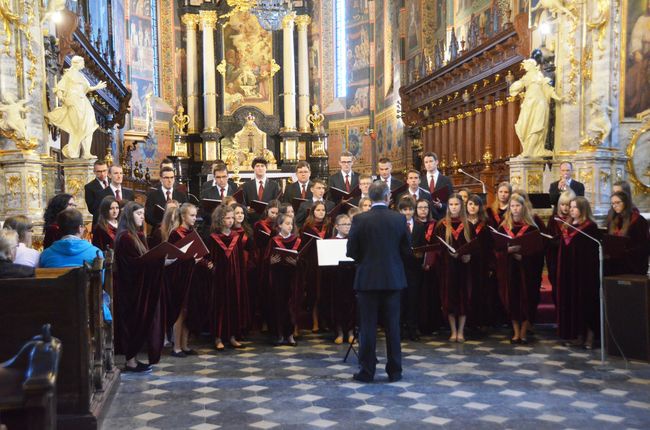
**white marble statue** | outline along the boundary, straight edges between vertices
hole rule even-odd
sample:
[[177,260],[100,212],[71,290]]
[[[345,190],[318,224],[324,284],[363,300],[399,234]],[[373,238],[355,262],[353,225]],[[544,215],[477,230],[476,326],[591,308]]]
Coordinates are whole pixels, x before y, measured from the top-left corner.
[[147,131],[149,136],[153,137],[154,133],[154,108],[153,104],[154,100],[153,98],[154,94],[152,89],[151,91],[147,92],[144,97],[146,110],[146,119]]
[[589,122],[587,128],[587,137],[584,143],[596,146],[602,145],[611,132],[612,125],[610,117],[613,110],[602,95],[589,103],[590,109]]
[[550,80],[543,75],[534,59],[526,59],[522,63],[526,73],[521,79],[512,84],[509,91],[511,96],[515,96],[525,90],[525,96],[521,106],[519,117],[515,125],[515,130],[523,148],[520,157],[540,157],[552,155],[552,151],[546,150],[544,147],[549,127],[550,98],[560,101],[562,100],[556,93],[553,87],[549,84]]
[[98,128],[93,107],[87,97],[87,93],[105,88],[107,83],[100,81],[96,86],[91,86],[89,82],[81,72],[84,67],[84,58],[77,56],[73,56],[70,68],[65,72],[55,88],[57,96],[62,102],[62,106],[56,108],[47,114],[46,117],[50,123],[69,133],[69,140],[62,150],[63,155],[68,158],[80,158],[80,151],[83,147],[83,158],[94,158],[90,151],[94,131]]
[[566,7],[563,0],[540,0],[536,6],[531,9],[531,13],[533,13],[540,9],[546,9],[551,13],[553,17],[556,17],[558,13],[566,14],[568,18],[576,22],[577,18],[575,12]]
[[25,120],[22,116],[22,114],[27,112],[31,107],[25,107],[25,105],[28,101],[24,99],[16,101],[15,97],[10,94],[4,95],[5,103],[0,104],[0,113],[4,114],[0,118],[0,129],[10,132],[14,132],[17,139],[26,139],[27,135],[27,130]]

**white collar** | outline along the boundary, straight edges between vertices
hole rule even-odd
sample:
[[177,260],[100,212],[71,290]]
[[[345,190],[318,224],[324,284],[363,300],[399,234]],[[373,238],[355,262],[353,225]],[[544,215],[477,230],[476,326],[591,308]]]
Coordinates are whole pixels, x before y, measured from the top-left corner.
[[351,180],[352,177],[352,171],[348,172],[350,173],[346,173],[342,170],[341,169],[341,174],[344,179],[347,174]]
[[427,177],[432,177],[437,178],[439,176],[440,172],[437,168],[434,173],[428,172],[427,173]]
[[121,184],[119,186],[115,186],[112,182],[109,185],[110,187],[113,191],[118,190],[122,191]]
[[165,197],[168,190],[173,196],[173,187],[172,189],[168,189],[163,186],[161,186],[161,190],[164,196],[165,194]]
[[415,190],[417,191],[412,191],[409,187],[408,189],[408,193],[411,195],[415,194],[415,195],[419,196],[419,191],[420,191],[419,187]]
[[[216,182],[216,180],[213,180],[213,186],[217,188],[220,192],[221,188]],[[229,184],[228,183],[223,187],[224,191],[226,191],[227,192]]]
[[281,238],[286,239],[291,236],[292,233],[290,233],[286,236],[282,235],[282,234],[280,231],[278,234]]
[[254,178],[256,185],[259,185],[259,182],[262,181],[264,183],[266,183],[266,179],[267,179],[265,175],[263,178],[259,179],[256,177],[254,177]]

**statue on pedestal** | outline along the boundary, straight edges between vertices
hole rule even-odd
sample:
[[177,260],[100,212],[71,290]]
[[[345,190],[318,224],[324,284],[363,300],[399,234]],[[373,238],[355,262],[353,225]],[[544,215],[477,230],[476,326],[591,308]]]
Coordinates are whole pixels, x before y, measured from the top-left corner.
[[87,93],[105,88],[107,83],[100,81],[96,86],[91,86],[88,80],[81,72],[84,67],[84,59],[79,56],[74,56],[71,61],[71,66],[63,75],[60,81],[56,84],[55,91],[58,98],[62,100],[62,106],[58,107],[46,114],[46,119],[52,124],[67,132],[69,136],[69,140],[62,150],[63,155],[68,158],[80,158],[81,147],[83,149],[83,158],[89,159],[94,157],[90,152],[93,133],[98,128],[93,107],[87,97]]
[[553,87],[549,84],[550,80],[543,75],[535,59],[526,59],[522,63],[526,73],[522,78],[511,85],[509,92],[512,97],[525,90],[525,95],[518,119],[515,125],[515,130],[523,148],[520,157],[537,157],[552,156],[553,152],[544,148],[548,129],[548,122],[551,98],[561,102],[561,98],[556,93]]
[[14,132],[17,139],[25,139],[27,135],[25,120],[22,116],[22,114],[27,112],[31,107],[24,107],[28,100],[24,99],[16,101],[15,97],[9,93],[4,95],[5,103],[0,104],[0,113],[4,113],[0,119],[0,129],[9,132]]

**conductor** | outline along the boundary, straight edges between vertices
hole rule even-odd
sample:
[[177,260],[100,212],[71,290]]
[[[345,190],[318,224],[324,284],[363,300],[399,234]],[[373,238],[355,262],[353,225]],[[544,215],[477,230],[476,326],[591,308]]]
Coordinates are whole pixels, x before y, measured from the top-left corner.
[[354,216],[347,244],[347,256],[352,258],[358,263],[354,284],[357,297],[360,320],[359,325],[359,360],[360,370],[352,376],[359,382],[373,382],[376,364],[376,332],[379,315],[382,319],[386,334],[387,363],[385,368],[390,382],[399,381],[402,377],[400,334],[400,294],[407,284],[402,258],[411,253],[410,241],[405,216],[388,209],[389,196],[390,192],[387,184],[381,181],[375,181],[369,188],[368,194],[372,202],[371,211]]

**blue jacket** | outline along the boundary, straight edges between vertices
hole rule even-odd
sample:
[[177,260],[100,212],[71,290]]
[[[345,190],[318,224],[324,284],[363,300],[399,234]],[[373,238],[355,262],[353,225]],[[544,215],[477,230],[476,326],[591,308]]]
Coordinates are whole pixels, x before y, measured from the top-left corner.
[[67,239],[61,239],[55,242],[41,254],[39,266],[43,268],[50,268],[67,267],[82,266],[85,261],[92,262],[98,254],[103,258],[103,252],[86,240],[69,238]]

